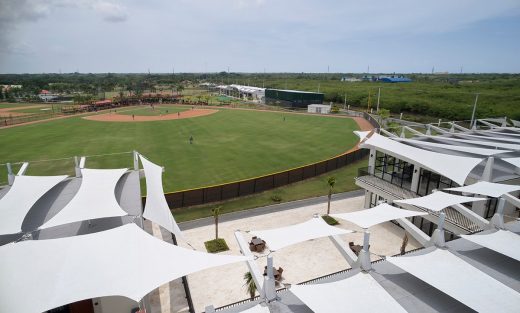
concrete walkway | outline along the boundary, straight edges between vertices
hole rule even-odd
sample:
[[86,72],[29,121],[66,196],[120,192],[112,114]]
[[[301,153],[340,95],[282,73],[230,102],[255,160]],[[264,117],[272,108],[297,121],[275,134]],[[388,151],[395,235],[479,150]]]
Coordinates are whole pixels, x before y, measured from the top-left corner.
[[[277,204],[235,212],[220,215],[218,220],[222,223],[271,213],[295,209],[302,207],[327,203],[327,195],[318,197],[299,200]],[[208,217],[187,222],[179,223],[179,227],[183,231],[215,224],[214,223],[214,217]],[[335,194],[332,195],[332,201],[343,200],[364,195],[364,190],[360,190],[353,191]]]

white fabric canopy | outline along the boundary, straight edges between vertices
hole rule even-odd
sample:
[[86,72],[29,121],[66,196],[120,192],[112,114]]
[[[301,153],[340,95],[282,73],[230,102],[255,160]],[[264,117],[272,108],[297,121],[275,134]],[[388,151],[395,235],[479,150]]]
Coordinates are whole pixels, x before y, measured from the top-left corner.
[[486,198],[482,198],[468,197],[450,194],[444,192],[438,191],[430,194],[426,196],[415,198],[400,200],[396,200],[393,202],[400,204],[405,204],[417,206],[433,211],[440,211],[444,209],[453,205],[458,204],[477,201],[486,200]]
[[247,309],[243,311],[240,312],[243,313],[270,313],[270,311],[268,307],[267,307],[259,304],[251,308]]
[[463,185],[467,177],[474,167],[480,163],[483,159],[476,158],[457,156],[439,153],[421,149],[407,145],[374,133],[372,136],[359,145],[363,148],[373,148],[395,156],[400,159],[411,163],[415,163],[451,179],[461,185]]
[[496,280],[467,263],[447,250],[436,249],[426,254],[413,256],[387,257],[387,261],[397,266],[478,312],[517,312],[520,307],[520,293],[519,293]]
[[427,215],[427,213],[401,209],[390,205],[385,203],[382,203],[373,208],[347,213],[335,214],[331,214],[332,217],[349,221],[365,229],[377,224],[401,218],[415,216],[423,215]]
[[501,160],[505,161],[515,166],[520,168],[520,158],[502,158]]
[[454,138],[450,137],[438,136],[429,136],[429,137],[443,141],[447,141],[465,143],[475,145],[481,145],[498,148],[510,150],[520,150],[520,145],[514,144],[509,144],[497,142],[471,140]]
[[520,236],[510,231],[498,230],[499,231],[489,234],[481,235],[477,234],[471,235],[461,235],[461,237],[472,242],[517,260],[520,261]]
[[139,155],[144,168],[147,192],[146,202],[143,217],[161,226],[171,232],[178,238],[183,238],[182,233],[177,224],[170,210],[165,198],[162,183],[162,167],[151,162],[141,155]]
[[107,296],[123,296],[137,301],[154,289],[170,281],[194,272],[221,265],[248,260],[245,256],[217,255],[193,251],[172,245],[150,235],[134,224],[128,224],[117,228],[92,234],[58,239],[26,241],[0,246],[0,312],[37,313],[63,305],[85,299]]
[[481,181],[474,184],[461,187],[450,188],[444,189],[447,190],[461,192],[475,194],[484,195],[492,197],[499,197],[504,194],[519,190],[520,190],[520,185],[511,185]]
[[67,177],[66,175],[62,176],[16,176],[13,184],[5,195],[0,200],[0,235],[17,233],[21,231],[21,226],[24,219],[31,208],[43,195]]
[[117,183],[121,177],[128,169],[81,169],[82,179],[80,187],[73,199],[59,212],[40,227],[42,229],[74,222],[107,217],[128,215],[120,208],[115,196],[115,188]]
[[520,139],[511,138],[497,137],[481,135],[474,135],[462,133],[458,133],[455,135],[470,139],[475,139],[479,140],[479,139],[491,141],[505,142],[511,144],[520,144]]
[[315,313],[345,312],[350,308],[356,312],[370,313],[391,312],[407,312],[399,304],[370,274],[361,272],[351,277],[336,282],[310,285],[292,285],[290,291],[309,307]]
[[360,141],[364,140],[368,135],[372,131],[353,131],[355,135],[357,135],[360,139]]
[[435,148],[440,148],[450,150],[470,153],[480,155],[487,156],[491,156],[497,154],[512,152],[508,150],[489,149],[476,147],[461,146],[459,145],[454,145],[435,143],[425,141],[408,139],[398,138],[393,138],[393,139],[401,142],[408,143],[421,146]]
[[253,234],[265,241],[270,250],[274,251],[293,244],[317,238],[351,233],[352,231],[334,227],[329,225],[321,218],[313,218],[306,222],[285,227],[267,230],[249,231]]

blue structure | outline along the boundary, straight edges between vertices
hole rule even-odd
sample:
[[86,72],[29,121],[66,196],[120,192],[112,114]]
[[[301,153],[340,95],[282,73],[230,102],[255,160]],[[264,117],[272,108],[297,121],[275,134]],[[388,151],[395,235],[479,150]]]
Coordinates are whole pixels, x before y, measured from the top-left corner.
[[395,83],[412,82],[413,81],[409,78],[402,76],[397,76],[391,75],[393,76],[388,76],[380,77],[379,80],[380,81],[382,82]]

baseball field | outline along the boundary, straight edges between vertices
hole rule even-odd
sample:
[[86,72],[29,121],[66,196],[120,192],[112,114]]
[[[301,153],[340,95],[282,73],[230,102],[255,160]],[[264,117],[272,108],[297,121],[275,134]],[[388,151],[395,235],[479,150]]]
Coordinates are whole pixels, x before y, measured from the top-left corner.
[[[191,107],[156,106],[154,113],[144,107],[123,109],[110,113],[98,113],[93,116],[112,115],[124,116],[125,122],[112,122],[109,118],[102,121],[92,120],[79,116],[15,127],[0,129],[0,165],[9,162],[48,160],[54,161],[31,162],[27,175],[73,174],[73,161],[70,156],[88,156],[86,166],[93,168],[132,167],[131,154],[122,152],[138,151],[153,161],[165,167],[164,188],[167,192],[194,188],[244,179],[284,170],[329,158],[346,151],[356,145],[357,137],[351,132],[360,128],[353,119],[287,113],[232,109],[219,109],[202,116],[190,116]],[[5,181],[5,165],[0,167],[1,183]],[[153,116],[158,117],[156,121],[146,121]],[[133,115],[137,120],[130,121]]]

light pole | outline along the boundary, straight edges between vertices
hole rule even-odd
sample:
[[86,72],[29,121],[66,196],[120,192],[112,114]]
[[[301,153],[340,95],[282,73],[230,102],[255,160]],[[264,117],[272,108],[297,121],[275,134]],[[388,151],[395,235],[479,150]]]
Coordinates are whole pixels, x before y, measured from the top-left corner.
[[470,128],[474,128],[472,127],[476,126],[475,116],[476,110],[478,99],[479,93],[476,93],[475,101],[474,104],[472,114],[470,126]]
[[379,113],[380,95],[380,89],[381,89],[379,86],[378,91],[377,104],[376,113]]

